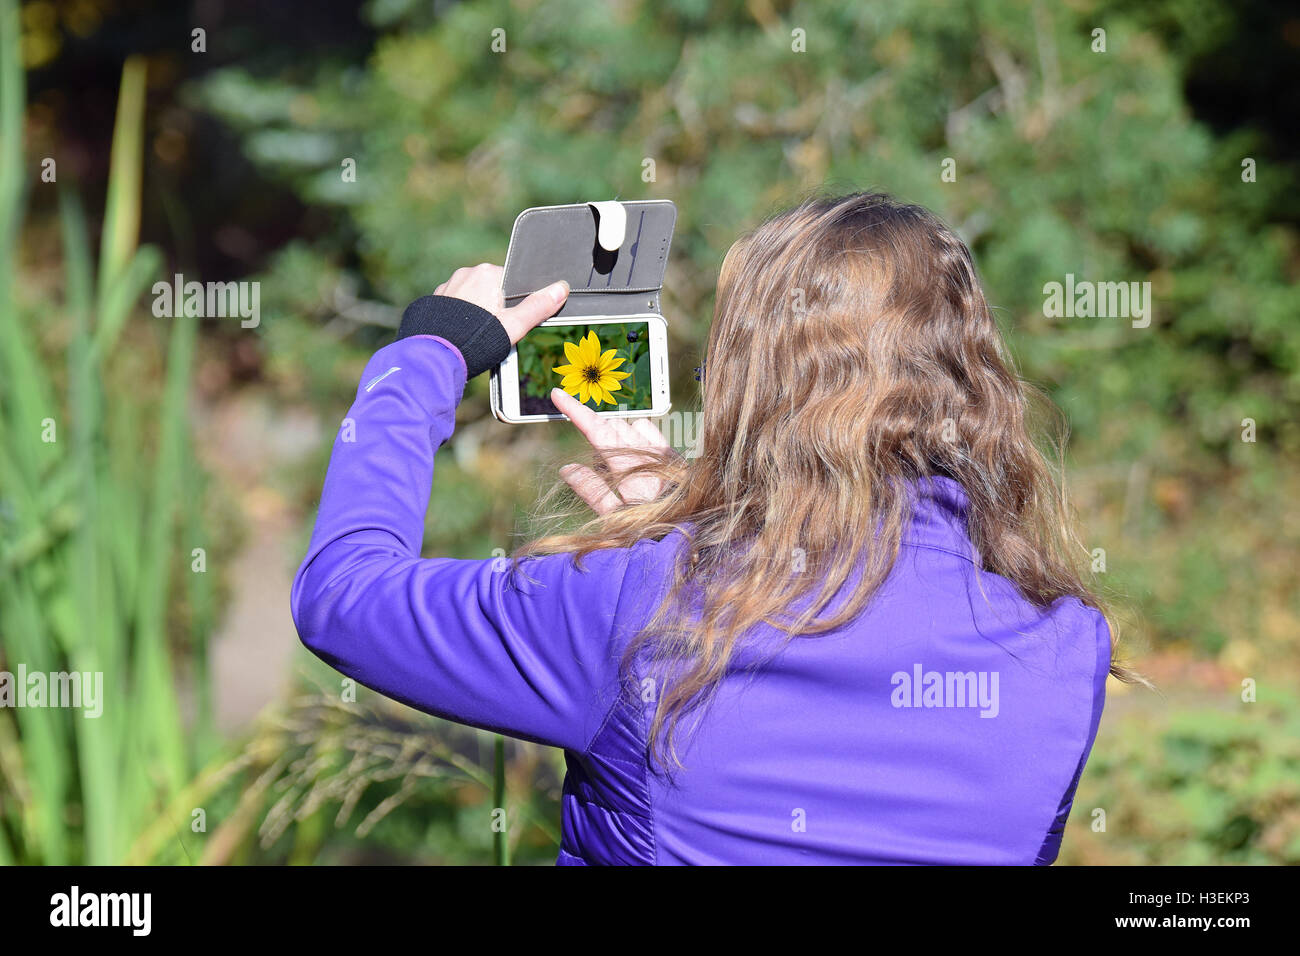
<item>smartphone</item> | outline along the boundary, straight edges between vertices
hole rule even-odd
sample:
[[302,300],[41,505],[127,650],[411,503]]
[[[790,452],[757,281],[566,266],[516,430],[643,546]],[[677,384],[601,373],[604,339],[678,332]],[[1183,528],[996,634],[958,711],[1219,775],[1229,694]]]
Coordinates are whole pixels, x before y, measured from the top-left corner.
[[600,415],[629,418],[662,416],[670,410],[666,321],[659,314],[645,313],[602,317],[555,317],[534,328],[514,347],[493,378],[493,413],[502,422],[521,423],[560,420],[565,418],[549,397],[552,388],[562,388]]
[[[528,208],[519,214],[512,230],[502,278],[502,295],[508,306],[561,278],[568,283],[570,294],[555,314],[524,337],[491,375],[491,406],[495,418],[508,423],[560,420],[564,417],[549,399],[551,388],[563,388],[599,415],[614,417],[654,417],[669,412],[667,328],[659,302],[676,218],[676,206],[669,200],[616,200]],[[593,376],[590,388],[584,388],[583,376]]]

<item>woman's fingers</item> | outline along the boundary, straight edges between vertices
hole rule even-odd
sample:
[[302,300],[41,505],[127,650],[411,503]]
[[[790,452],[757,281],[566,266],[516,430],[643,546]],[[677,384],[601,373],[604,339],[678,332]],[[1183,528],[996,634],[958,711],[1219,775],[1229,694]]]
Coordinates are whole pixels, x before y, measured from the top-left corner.
[[661,431],[646,418],[640,418],[633,421],[632,427],[643,439],[644,447],[656,449],[671,449],[671,445]]
[[665,448],[670,446],[659,430],[646,419],[629,420],[620,418],[602,417],[589,407],[558,387],[549,394],[552,402],[571,421],[593,446],[602,451],[616,451],[621,448]]
[[606,460],[617,482],[617,492],[626,502],[635,503],[653,499],[657,494],[660,481],[652,475],[642,473],[623,478],[619,477],[649,459],[640,452],[650,447],[645,437],[634,425],[632,421],[621,419],[608,419],[613,439],[606,452]]
[[633,434],[622,419],[599,416],[596,412],[561,389],[555,388],[550,394],[552,402],[575,426],[593,447],[603,455],[613,471],[617,474],[620,469],[616,466],[626,450],[640,446],[640,441],[632,439]]
[[600,449],[610,444],[611,436],[608,427],[608,420],[602,418],[586,405],[559,388],[553,388],[550,393],[551,401],[574,425],[593,447]]
[[569,287],[562,279],[528,296],[516,306],[505,308],[502,287],[504,272],[503,267],[489,263],[481,263],[471,268],[465,267],[457,269],[450,278],[436,287],[434,294],[464,299],[493,313],[505,329],[512,344],[517,344],[527,332],[555,314],[562,306],[568,295]]
[[640,439],[631,428],[627,420],[615,417],[610,417],[602,420],[608,423],[611,439],[610,444],[611,450],[616,450],[640,447]]
[[619,485],[617,494],[593,469],[576,464],[567,464],[560,469],[561,476],[578,495],[585,502],[599,515],[604,515],[626,503],[633,504],[653,500],[657,495],[661,482],[652,475],[643,475],[623,480]]
[[596,514],[601,515],[607,514],[623,504],[623,500],[590,468],[576,464],[569,464],[560,468],[560,474],[579,497],[591,507]]
[[[656,476],[649,474],[635,475],[619,480],[619,476],[645,461],[647,456],[638,454],[638,450],[651,450],[670,446],[656,428],[647,421],[606,418],[598,415],[586,405],[559,389],[553,389],[550,399],[604,458],[616,483],[617,495],[589,469],[582,470],[596,479],[600,486],[589,484],[584,485],[590,495],[601,503],[602,510],[596,509],[602,514],[609,510],[612,503],[637,503],[652,500],[658,496],[661,483]],[[562,473],[584,500],[591,504],[593,499],[582,493],[562,468]]]
[[502,286],[503,268],[486,262],[470,268],[463,267],[456,270],[447,281],[443,283],[435,290],[435,294],[458,298],[472,303],[500,317],[503,310]]
[[516,344],[531,330],[553,315],[561,308],[569,293],[569,286],[563,279],[525,297],[518,305],[496,311],[497,317],[506,330],[512,344]]

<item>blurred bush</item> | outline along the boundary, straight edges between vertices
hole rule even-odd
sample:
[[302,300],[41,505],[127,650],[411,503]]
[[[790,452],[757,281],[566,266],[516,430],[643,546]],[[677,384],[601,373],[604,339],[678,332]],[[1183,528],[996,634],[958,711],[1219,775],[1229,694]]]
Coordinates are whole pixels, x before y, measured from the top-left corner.
[[1062,846],[1061,863],[1074,864],[1147,865],[1300,865],[1300,709],[1293,694],[1285,691],[1259,703],[1213,708],[1200,704],[1179,710],[1124,715],[1100,736],[1080,786]]
[[[335,679],[322,664],[302,692],[268,709],[240,753],[200,782],[204,804],[212,807],[213,831],[202,838],[186,837],[203,864],[364,863],[480,864],[493,859],[498,831],[509,835],[509,861],[523,865],[553,864],[559,837],[554,811],[559,799],[564,761],[558,752],[522,742],[509,742],[505,761],[508,801],[484,799],[495,790],[491,735],[429,717],[371,694],[365,703],[340,702]],[[161,826],[141,846],[143,858],[184,863],[184,851]],[[494,820],[494,807],[504,807],[505,816]]]

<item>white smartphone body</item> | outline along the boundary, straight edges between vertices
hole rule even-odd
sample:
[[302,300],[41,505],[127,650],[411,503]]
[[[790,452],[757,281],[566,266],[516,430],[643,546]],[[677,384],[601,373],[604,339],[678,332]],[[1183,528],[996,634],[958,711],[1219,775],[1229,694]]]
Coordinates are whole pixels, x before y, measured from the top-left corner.
[[549,319],[528,333],[512,350],[493,378],[493,414],[505,423],[526,423],[566,419],[549,398],[550,390],[569,378],[572,387],[565,390],[581,399],[581,387],[572,376],[602,384],[598,394],[589,393],[585,404],[599,415],[624,418],[657,417],[667,413],[670,407],[666,321],[658,314],[644,313],[602,317],[572,316]]

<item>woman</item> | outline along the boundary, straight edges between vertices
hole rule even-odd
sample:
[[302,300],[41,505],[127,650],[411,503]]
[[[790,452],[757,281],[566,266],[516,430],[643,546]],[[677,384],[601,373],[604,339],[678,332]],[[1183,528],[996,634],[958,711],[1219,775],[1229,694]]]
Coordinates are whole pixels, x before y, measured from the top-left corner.
[[561,474],[597,515],[577,533],[535,541],[511,562],[419,558],[436,448],[450,437],[465,381],[501,361],[525,332],[558,310],[568,290],[560,283],[504,310],[497,267],[462,269],[406,313],[397,341],[373,356],[331,458],[314,535],[292,591],[293,614],[303,643],[335,668],[384,694],[436,716],[566,749],[561,864],[797,863],[1050,864],[1102,714],[1106,676],[1131,677],[1112,657],[1111,629],[1075,564],[1062,495],[1026,429],[1026,390],[1011,371],[967,247],[929,212],[875,193],[811,200],[768,221],[731,248],[721,269],[707,355],[698,458],[678,457],[650,424],[602,419],[557,388],[551,398],[594,446],[592,463],[566,465]]

